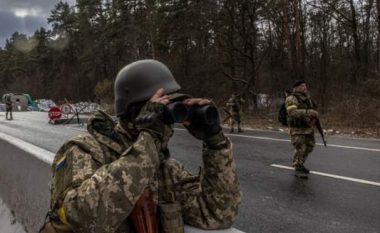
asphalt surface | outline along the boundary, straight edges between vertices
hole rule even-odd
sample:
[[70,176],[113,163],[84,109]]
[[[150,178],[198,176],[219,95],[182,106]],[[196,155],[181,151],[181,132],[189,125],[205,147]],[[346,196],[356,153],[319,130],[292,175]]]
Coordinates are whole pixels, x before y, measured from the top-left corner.
[[[329,146],[325,148],[318,144],[305,165],[313,171],[341,176],[345,179],[314,174],[310,174],[308,180],[296,178],[291,170],[270,166],[275,165],[291,166],[293,150],[286,133],[252,130],[247,130],[241,135],[226,133],[232,141],[242,190],[244,195],[240,211],[240,215],[234,227],[246,232],[286,232],[313,233],[317,232],[352,233],[362,232],[375,233],[380,232],[380,140],[360,139],[326,136]],[[0,131],[19,138],[53,152],[57,151],[64,141],[84,131],[84,127],[76,125],[48,125],[47,113],[31,112],[16,113],[14,121],[4,121],[4,114],[0,112]],[[190,136],[185,130],[177,128],[170,144],[172,156],[184,163],[187,168],[194,172],[198,172],[201,161],[201,143]],[[343,180],[353,178],[361,180]],[[321,142],[317,136],[317,142]],[[365,182],[374,182],[369,184]]]

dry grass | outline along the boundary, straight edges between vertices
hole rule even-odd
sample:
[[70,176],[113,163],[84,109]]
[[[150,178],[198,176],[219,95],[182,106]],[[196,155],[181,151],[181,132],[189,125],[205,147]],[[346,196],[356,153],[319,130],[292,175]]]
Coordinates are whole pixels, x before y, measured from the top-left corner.
[[[350,121],[343,121],[338,117],[330,114],[326,114],[321,116],[322,125],[327,135],[340,135],[356,137],[375,138],[380,138],[380,122],[374,123],[367,123],[363,121],[359,124],[355,125]],[[242,126],[250,128],[261,129],[286,132],[287,128],[282,126],[273,116],[262,116],[243,116],[242,121]]]

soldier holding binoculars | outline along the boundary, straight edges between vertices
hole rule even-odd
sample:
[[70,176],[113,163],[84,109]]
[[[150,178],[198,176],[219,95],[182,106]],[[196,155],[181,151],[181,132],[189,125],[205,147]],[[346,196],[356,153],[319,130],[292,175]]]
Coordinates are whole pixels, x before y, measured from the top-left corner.
[[[96,112],[88,123],[88,134],[76,137],[64,144],[57,153],[52,166],[51,197],[51,205],[47,220],[40,232],[168,232],[172,233],[183,232],[183,223],[206,229],[229,228],[236,219],[241,198],[241,193],[230,141],[223,133],[220,124],[218,112],[213,104],[207,99],[193,98],[188,95],[179,93],[180,88],[170,71],[164,64],[154,60],[143,60],[129,64],[120,71],[115,82],[115,111],[120,121],[116,125],[109,115],[100,111]],[[168,143],[173,134],[173,123],[182,123],[191,135],[203,142],[203,173],[194,176],[184,168],[182,164],[170,156]]]

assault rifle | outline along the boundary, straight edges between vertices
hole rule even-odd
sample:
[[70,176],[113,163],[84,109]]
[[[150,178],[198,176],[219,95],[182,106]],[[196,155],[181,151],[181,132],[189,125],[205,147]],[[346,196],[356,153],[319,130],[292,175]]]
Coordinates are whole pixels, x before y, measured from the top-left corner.
[[157,212],[157,207],[154,202],[153,199],[153,195],[149,190],[145,190],[141,196],[140,197],[130,215],[130,217],[134,226],[136,232],[139,233],[157,233],[158,231],[157,218],[156,220]]
[[232,114],[226,109],[228,108],[223,108],[224,112],[227,114],[226,118],[221,122],[224,123],[228,121],[228,120],[232,118]]
[[321,136],[324,146],[327,147],[327,143],[325,139],[323,129],[320,122],[319,118],[315,118],[315,125],[317,129]]

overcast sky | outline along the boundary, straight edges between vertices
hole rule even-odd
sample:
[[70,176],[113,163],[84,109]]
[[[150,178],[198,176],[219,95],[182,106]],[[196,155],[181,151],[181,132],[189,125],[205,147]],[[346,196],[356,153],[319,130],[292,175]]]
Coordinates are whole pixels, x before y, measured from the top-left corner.
[[[16,31],[29,35],[33,34],[35,30],[42,26],[43,27],[48,28],[47,19],[49,15],[55,4],[59,2],[59,0],[0,0],[0,47],[4,47],[6,38],[8,38]],[[73,4],[76,0],[62,0]]]

